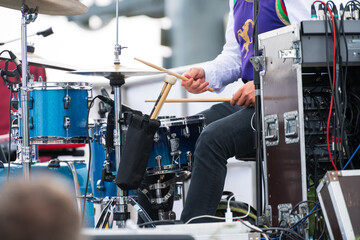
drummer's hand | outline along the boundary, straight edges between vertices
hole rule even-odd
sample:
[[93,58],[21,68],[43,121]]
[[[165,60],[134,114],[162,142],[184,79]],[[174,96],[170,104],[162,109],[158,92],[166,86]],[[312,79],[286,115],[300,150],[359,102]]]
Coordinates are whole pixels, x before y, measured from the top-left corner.
[[209,82],[205,81],[205,73],[204,69],[200,68],[191,68],[182,75],[189,79],[188,81],[182,80],[181,84],[188,92],[196,94],[202,93],[209,90],[208,89]]
[[249,81],[234,93],[230,102],[231,105],[234,106],[236,104],[240,106],[242,106],[249,107],[250,105],[254,106],[255,104],[255,87],[253,81]]

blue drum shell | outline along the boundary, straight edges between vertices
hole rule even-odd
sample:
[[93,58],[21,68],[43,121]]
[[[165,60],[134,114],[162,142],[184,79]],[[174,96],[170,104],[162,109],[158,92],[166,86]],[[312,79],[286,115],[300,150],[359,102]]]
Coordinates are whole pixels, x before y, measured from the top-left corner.
[[[101,183],[101,186],[98,190],[97,185],[100,180],[101,182],[103,166],[105,159],[105,152],[104,148],[101,144],[102,139],[106,133],[107,122],[105,118],[100,119],[94,119],[94,126],[90,130],[90,136],[92,136],[91,147],[91,152],[90,175],[90,179],[92,191],[95,198],[102,199],[106,197],[117,197],[117,192],[118,188],[114,181],[111,182],[105,181]],[[110,168],[109,170],[115,178],[117,169],[116,168],[116,163],[115,150],[112,150],[109,155]],[[130,190],[128,193],[129,196],[136,197],[137,195],[136,190]]]
[[[74,180],[72,172],[66,162],[61,162],[59,167],[49,167],[47,163],[36,163],[31,165],[31,175],[34,175],[38,173],[47,173],[50,175],[55,175],[63,178],[63,180],[68,181],[69,185],[74,187],[72,195],[73,194],[75,198],[75,187]],[[85,194],[87,175],[87,168],[85,163],[81,162],[74,162],[74,166],[76,170],[77,176],[78,178],[80,191],[82,196]],[[93,228],[94,226],[94,207],[92,202],[87,201],[85,206],[84,227]],[[16,164],[10,163],[10,180],[23,179],[23,168],[21,164]],[[7,178],[8,164],[4,164],[4,168],[0,168],[0,184],[6,184]],[[86,193],[91,193],[91,190],[89,186]],[[83,198],[81,202],[83,205]]]
[[[102,127],[106,127],[106,119],[94,119],[95,124],[92,130],[91,135],[93,138],[91,142],[91,155],[90,174],[90,178],[92,191],[95,198],[113,197],[117,196],[117,185],[113,182],[103,182],[103,186],[99,191],[96,187],[99,180],[101,180],[102,174],[103,165],[105,160],[105,152],[104,147],[100,144],[101,140],[101,136],[100,129]],[[110,164],[110,171],[116,173],[116,168],[115,151],[112,151],[109,156]],[[105,130],[102,134],[106,134]]]
[[[47,83],[43,86],[37,82],[29,91],[29,135],[31,143],[55,144],[70,143],[82,143],[86,142],[87,132],[86,128],[88,108],[88,91],[92,88],[88,84],[82,83]],[[67,130],[64,126],[65,118],[70,119],[70,126]],[[69,106],[65,108],[65,101],[64,99],[67,95],[70,99]],[[20,131],[20,136],[22,136],[22,120],[19,121]]]
[[[174,118],[166,119],[161,121],[161,126],[157,133],[158,138],[153,144],[149,160],[147,166],[147,172],[149,175],[171,173],[191,169],[191,164],[196,142],[205,125],[205,118],[201,115],[195,115],[183,118]],[[179,155],[172,156],[170,139],[172,135],[179,139]],[[186,135],[184,131],[186,126],[188,128],[189,136]],[[160,168],[157,159],[157,157],[161,157]],[[190,158],[188,155],[190,152]]]

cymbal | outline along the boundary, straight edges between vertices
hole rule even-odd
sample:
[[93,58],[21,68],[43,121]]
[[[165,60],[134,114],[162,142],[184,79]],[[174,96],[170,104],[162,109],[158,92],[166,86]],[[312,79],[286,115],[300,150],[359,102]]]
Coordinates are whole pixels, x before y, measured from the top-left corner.
[[39,13],[51,15],[56,15],[67,16],[85,14],[89,9],[83,4],[77,0],[0,0],[0,6],[1,6],[17,10],[21,10],[21,7],[24,1],[27,6],[32,9],[38,8],[37,12]]
[[[70,66],[64,64],[51,61],[44,59],[32,53],[28,53],[27,57],[28,63],[28,64],[32,66],[36,66],[45,68],[49,68],[59,70],[68,71],[72,71],[76,70],[74,67]],[[6,57],[0,56],[0,60],[10,60],[10,57]],[[20,60],[21,62],[21,54],[15,54]]]
[[114,64],[114,65],[100,69],[83,70],[73,71],[69,73],[75,74],[91,76],[102,76],[108,78],[115,78],[119,77],[123,78],[138,76],[150,75],[154,74],[165,73],[161,71],[143,69],[126,67],[122,65]]

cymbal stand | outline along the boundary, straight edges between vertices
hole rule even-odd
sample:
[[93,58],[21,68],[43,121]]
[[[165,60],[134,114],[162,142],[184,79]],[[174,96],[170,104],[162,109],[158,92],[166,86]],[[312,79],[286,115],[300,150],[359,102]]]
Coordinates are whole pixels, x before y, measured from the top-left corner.
[[[110,80],[110,84],[113,88],[114,94],[114,112],[115,110],[114,118],[115,122],[114,133],[114,142],[116,165],[116,169],[118,169],[120,165],[121,157],[121,146],[122,142],[121,140],[122,132],[120,124],[120,119],[122,115],[121,102],[121,87],[125,82],[125,76],[120,73],[116,73],[105,76]],[[124,191],[118,187],[117,190],[117,200],[115,209],[114,218],[119,228],[124,228],[125,226],[126,220],[130,218],[130,214],[127,209],[127,201],[124,196]],[[114,49],[114,53],[115,57],[114,62],[115,66],[120,64],[119,56],[121,55],[121,50],[122,48],[119,44],[118,38],[119,32],[118,28],[119,16],[118,12],[119,10],[119,0],[116,0],[116,43]]]
[[[115,157],[116,161],[116,170],[120,166],[121,156],[121,136],[122,136],[120,124],[120,117],[122,116],[121,101],[121,86],[125,83],[125,79],[124,75],[120,74],[111,74],[106,78],[110,79],[110,84],[113,88],[114,92],[114,113],[115,111],[114,118],[115,122],[114,133],[113,132],[114,138]],[[114,215],[114,219],[117,223],[118,227],[124,228],[126,220],[130,218],[130,214],[127,210],[127,205],[126,201],[124,197],[124,192],[121,188],[117,188],[117,196],[118,196]]]
[[[121,159],[122,131],[120,124],[122,114],[121,95],[121,87],[125,82],[125,76],[120,73],[112,73],[105,77],[110,80],[110,84],[114,91],[114,112],[115,110],[114,118],[115,122],[114,133],[114,142],[116,165],[116,169],[119,169]],[[143,209],[137,204],[135,200],[130,197],[124,195],[124,191],[118,187],[117,190],[117,195],[113,217],[113,219],[116,223],[119,228],[126,228],[126,220],[130,218],[130,212],[128,211],[127,204],[131,204],[136,210],[141,218],[146,222],[152,221],[151,219]],[[155,226],[151,224],[151,226]]]
[[23,174],[26,181],[30,181],[30,169],[31,163],[32,149],[29,142],[29,91],[28,80],[29,76],[28,73],[27,50],[27,24],[33,22],[37,17],[37,9],[30,9],[23,3],[21,10],[22,15],[21,28],[21,43],[22,65],[22,77],[21,96],[21,100],[22,108],[19,112],[22,123],[22,134],[21,155],[21,159],[23,167]]

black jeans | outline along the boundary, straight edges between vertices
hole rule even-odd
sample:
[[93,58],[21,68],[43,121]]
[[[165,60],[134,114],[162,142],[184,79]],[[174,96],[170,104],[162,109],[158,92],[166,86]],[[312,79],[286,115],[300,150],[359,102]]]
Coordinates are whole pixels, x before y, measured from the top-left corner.
[[[254,132],[251,126],[251,120],[254,113],[254,108],[247,108],[237,106],[233,107],[228,103],[222,103],[211,106],[211,108],[201,113],[205,116],[207,125],[203,130],[198,139],[195,146],[194,159],[194,165],[192,171],[191,181],[184,208],[180,219],[185,222],[196,216],[205,215],[214,215],[222,195],[227,169],[227,160],[234,156],[255,156],[254,142],[255,140]],[[211,219],[206,218],[202,218],[191,222],[206,222]]]

